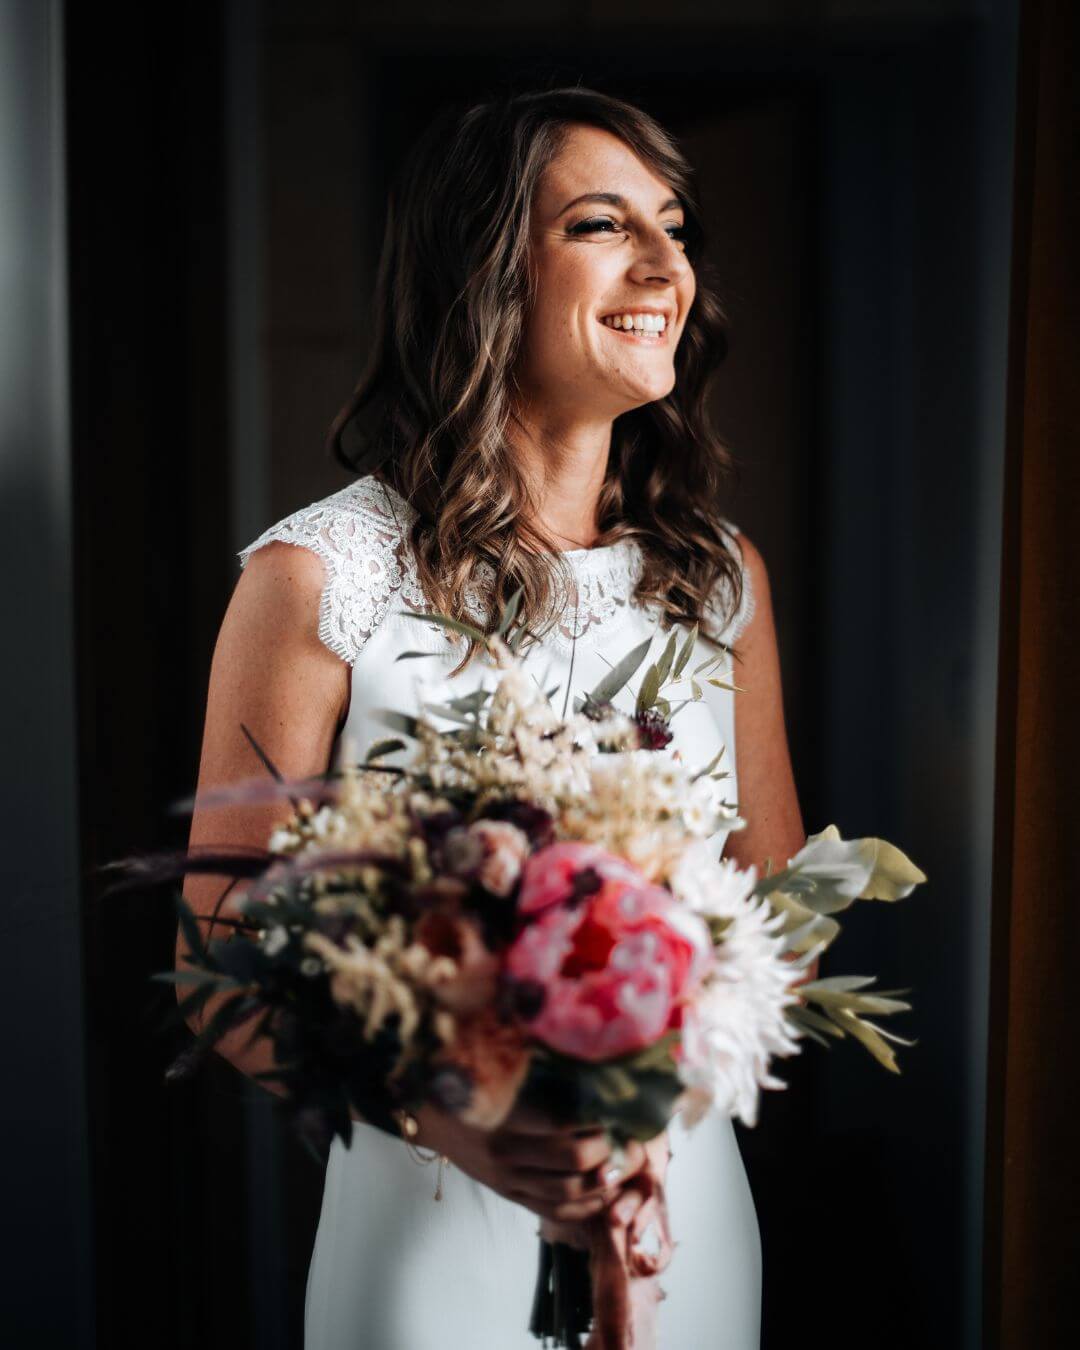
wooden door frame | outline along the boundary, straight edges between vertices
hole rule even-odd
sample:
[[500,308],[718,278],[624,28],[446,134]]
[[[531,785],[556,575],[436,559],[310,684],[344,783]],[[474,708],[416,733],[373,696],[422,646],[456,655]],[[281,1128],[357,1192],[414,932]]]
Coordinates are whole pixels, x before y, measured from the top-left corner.
[[1075,1109],[1080,1099],[1080,1062],[1068,1016],[1078,929],[1070,869],[1071,839],[1067,824],[1080,804],[1075,781],[1078,757],[1076,695],[1080,687],[1080,642],[1075,601],[1080,565],[1075,529],[1080,493],[1080,388],[1075,375],[1080,366],[1080,181],[1075,150],[1080,134],[1080,105],[1070,90],[1070,67],[1080,55],[1080,20],[1071,0],[1023,0],[1020,35],[1001,597],[984,1231],[984,1344],[991,1350],[1078,1343],[1080,1316],[1072,1287],[1080,1232],[1080,1168],[1077,1163]]

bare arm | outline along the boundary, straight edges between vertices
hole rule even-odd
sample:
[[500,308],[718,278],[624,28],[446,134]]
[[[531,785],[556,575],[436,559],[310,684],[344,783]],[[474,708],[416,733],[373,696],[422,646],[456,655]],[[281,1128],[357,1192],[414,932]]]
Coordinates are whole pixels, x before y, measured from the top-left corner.
[[[320,641],[317,634],[319,599],[325,579],[323,563],[311,550],[276,541],[255,551],[238,581],[222,623],[212,661],[198,781],[198,791],[267,773],[241,729],[241,722],[248,726],[279,770],[288,777],[304,777],[324,772],[329,765],[334,739],[348,709],[351,668]],[[264,848],[272,830],[292,812],[288,802],[197,810],[192,821],[189,845],[230,843]],[[272,1046],[261,1037],[248,1049],[243,1048],[251,1027],[241,1027],[218,1042],[217,1051],[246,1074],[272,1068]],[[226,884],[226,878],[194,875],[185,879],[184,896],[196,914],[206,918],[200,925],[204,936],[224,936],[220,926],[209,935],[209,918]],[[218,994],[188,1023],[196,1032],[228,995]],[[175,959],[181,970],[189,949],[179,931]],[[191,991],[178,985],[178,998]]]
[[[754,614],[736,645],[743,659],[735,664],[733,680],[741,689],[734,694],[736,758],[739,798],[747,826],[729,835],[725,852],[743,870],[754,864],[762,876],[768,859],[774,873],[806,843],[806,834],[796,792],[784,718],[780,663],[768,574],[761,554],[743,532],[738,535],[755,600]],[[818,963],[816,959],[799,983],[816,978]]]

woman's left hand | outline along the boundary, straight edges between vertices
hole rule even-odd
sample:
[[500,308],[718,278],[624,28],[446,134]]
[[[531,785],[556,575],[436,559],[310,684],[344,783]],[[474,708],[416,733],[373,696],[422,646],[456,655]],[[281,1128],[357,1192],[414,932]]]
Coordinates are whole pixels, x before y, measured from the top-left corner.
[[663,1297],[658,1278],[670,1262],[674,1249],[669,1223],[665,1187],[670,1151],[666,1130],[645,1145],[645,1163],[626,1179],[616,1196],[598,1216],[581,1224],[543,1226],[543,1237],[590,1250],[595,1320],[585,1350],[653,1350],[657,1343],[657,1307]]

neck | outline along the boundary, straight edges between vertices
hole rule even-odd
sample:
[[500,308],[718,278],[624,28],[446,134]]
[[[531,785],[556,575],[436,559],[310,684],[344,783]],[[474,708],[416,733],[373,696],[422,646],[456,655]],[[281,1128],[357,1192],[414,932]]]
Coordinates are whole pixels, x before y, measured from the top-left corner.
[[512,421],[506,433],[524,475],[534,504],[533,525],[543,533],[554,537],[559,544],[590,548],[597,537],[597,505],[609,458],[612,426],[611,419],[560,419],[557,415],[539,414],[531,410]]

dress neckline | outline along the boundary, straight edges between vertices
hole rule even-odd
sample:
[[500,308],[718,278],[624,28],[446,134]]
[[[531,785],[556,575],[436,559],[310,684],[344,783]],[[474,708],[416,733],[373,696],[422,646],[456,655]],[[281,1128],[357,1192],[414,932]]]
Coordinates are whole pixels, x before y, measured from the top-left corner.
[[[637,538],[628,537],[600,547],[554,551],[546,556],[563,561],[565,568],[555,579],[558,608],[564,617],[545,633],[544,642],[568,655],[575,645],[584,647],[612,639],[635,612],[633,597],[645,558]],[[416,516],[415,508],[390,484],[369,473],[352,484],[362,500],[377,492],[382,499],[379,508],[395,520],[398,534],[403,543]],[[465,587],[465,605],[478,622],[485,616],[486,587],[494,582],[494,573],[486,560],[481,563],[473,583]],[[422,594],[416,586],[418,607],[423,607]],[[413,582],[411,561],[405,565]]]
[[[624,555],[629,559],[637,553],[638,545],[634,539],[624,538],[608,544],[557,550],[549,550],[548,556],[568,559],[576,573],[581,567],[588,572],[590,560],[606,567],[614,559]],[[416,513],[410,502],[390,484],[372,473],[367,476],[373,484],[384,491],[393,508],[401,508],[410,526]]]

